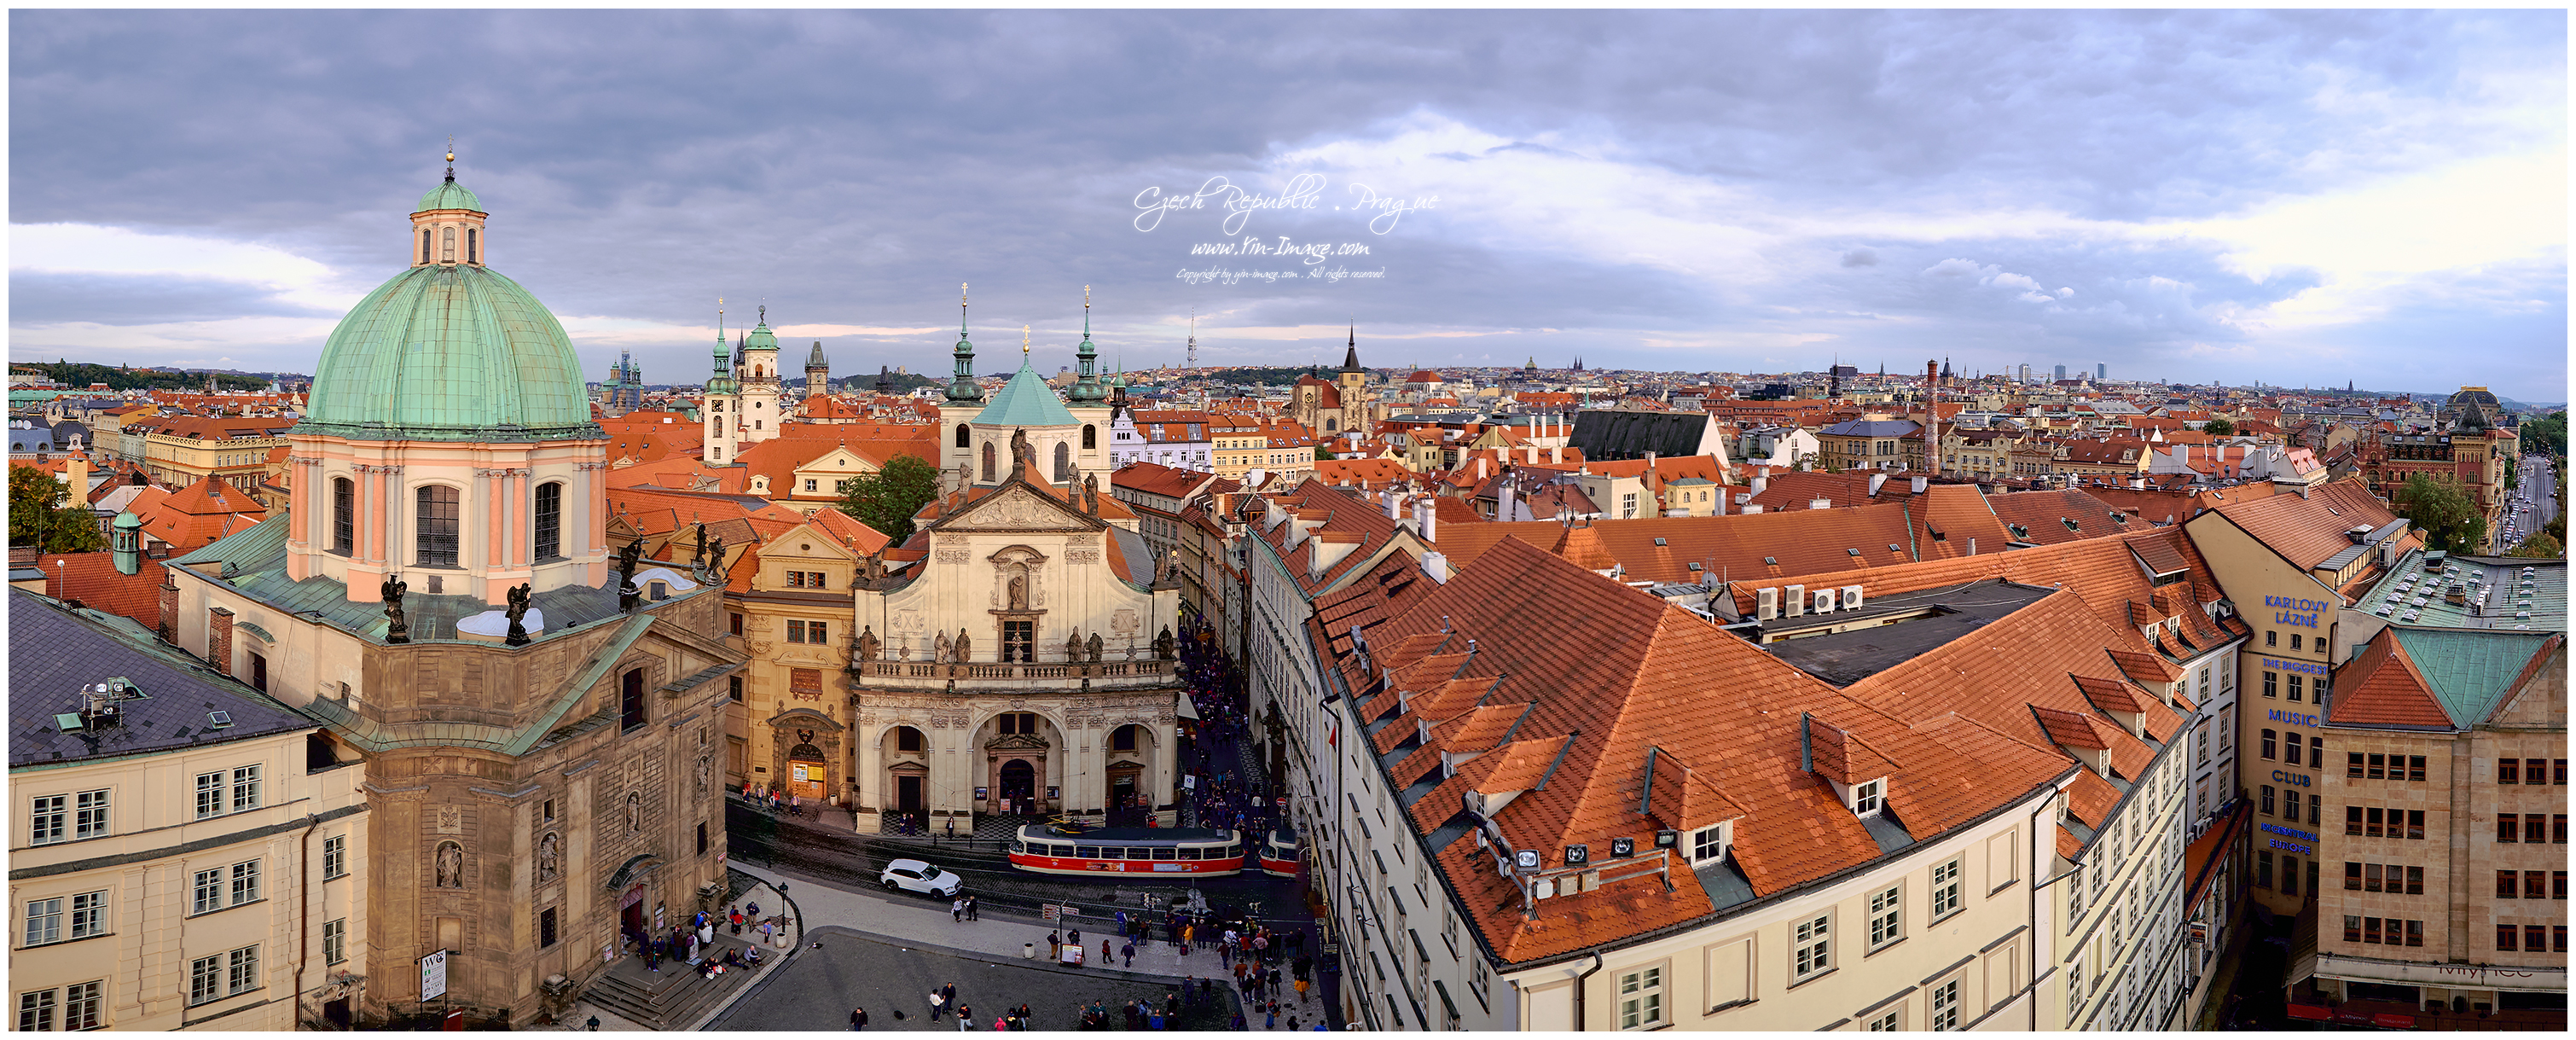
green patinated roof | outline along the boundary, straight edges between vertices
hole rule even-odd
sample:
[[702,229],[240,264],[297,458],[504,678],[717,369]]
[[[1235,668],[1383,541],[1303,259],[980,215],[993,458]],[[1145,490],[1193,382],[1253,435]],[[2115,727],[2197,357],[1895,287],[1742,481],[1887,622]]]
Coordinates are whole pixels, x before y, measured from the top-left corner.
[[596,434],[576,354],[556,318],[523,287],[490,269],[465,263],[408,268],[369,294],[340,322],[323,349],[305,417],[298,430],[364,438],[535,440]]
[[1025,359],[1023,366],[993,397],[973,422],[977,425],[1025,427],[1071,426],[1077,421],[1052,389]]
[[2550,633],[2505,631],[2486,629],[2431,629],[2391,626],[2397,640],[2456,725],[2465,728],[2481,723],[2491,714],[2533,656],[2551,637]]
[[482,212],[479,197],[450,178],[423,195],[415,212],[445,209],[463,209]]
[[744,350],[777,350],[777,341],[775,336],[764,320],[748,333],[744,345]]

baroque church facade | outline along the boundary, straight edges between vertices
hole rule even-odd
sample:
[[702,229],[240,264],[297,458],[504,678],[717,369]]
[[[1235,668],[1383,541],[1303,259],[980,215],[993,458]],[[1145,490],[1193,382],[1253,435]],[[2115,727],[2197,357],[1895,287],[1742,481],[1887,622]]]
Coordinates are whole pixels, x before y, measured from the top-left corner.
[[422,1012],[419,959],[445,950],[448,1003],[506,1011],[515,1023],[555,1010],[620,951],[622,933],[677,922],[721,897],[725,840],[720,765],[725,679],[744,659],[720,640],[722,575],[688,564],[638,565],[605,540],[606,438],[594,421],[575,353],[557,320],[524,288],[487,267],[486,211],[451,169],[412,214],[407,268],[363,299],[326,341],[305,418],[288,432],[292,503],[253,528],[171,562],[161,608],[177,644],[327,727],[314,761],[364,770],[364,849],[365,935],[348,937],[365,1023]]
[[1367,373],[1357,361],[1355,326],[1347,341],[1345,362],[1330,381],[1311,374],[1301,377],[1293,387],[1290,408],[1291,418],[1321,439],[1355,432],[1364,433],[1371,429],[1370,396]]
[[917,531],[904,545],[867,564],[855,584],[857,643],[852,662],[856,811],[863,832],[894,812],[937,827],[957,818],[992,813],[1150,811],[1170,826],[1176,778],[1176,726],[1183,710],[1174,647],[1179,580],[1169,561],[1157,561],[1137,530],[1137,518],[1099,488],[1108,466],[1109,389],[1100,378],[1086,320],[1077,380],[1062,401],[1027,362],[988,400],[973,379],[973,346],[962,329],[942,417],[942,495],[916,517]]
[[[775,437],[787,414],[780,408],[785,391],[779,366],[779,346],[775,335],[765,322],[765,304],[760,311],[759,323],[729,348],[725,343],[723,313],[720,306],[712,375],[705,388],[704,431],[704,461],[711,466],[735,464],[742,450]],[[818,341],[814,360],[821,359]]]

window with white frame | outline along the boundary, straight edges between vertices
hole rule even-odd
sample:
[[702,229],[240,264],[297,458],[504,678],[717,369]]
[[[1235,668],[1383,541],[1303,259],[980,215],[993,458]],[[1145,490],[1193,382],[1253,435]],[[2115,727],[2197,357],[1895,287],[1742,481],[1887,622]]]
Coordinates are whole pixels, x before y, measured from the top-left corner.
[[347,875],[345,835],[325,838],[323,849],[323,875],[326,881]]
[[1801,981],[1828,970],[1831,966],[1830,939],[1831,915],[1827,914],[1796,923],[1793,936],[1792,981]]
[[56,843],[66,840],[68,815],[67,808],[68,798],[62,795],[34,797],[31,801],[31,844],[39,845]]
[[27,901],[24,931],[24,947],[60,942],[64,899],[57,897]]
[[1933,987],[1929,997],[1929,1020],[1926,1027],[1932,1031],[1951,1031],[1957,1029],[1959,1024],[1959,999],[1960,981],[1955,977]]
[[107,836],[110,832],[110,792],[104,789],[78,793],[75,800],[74,835],[75,839],[84,839]]
[[17,1030],[25,1032],[57,1030],[56,1017],[58,1009],[58,990],[47,989],[21,993]]
[[1620,1028],[1624,1030],[1637,1030],[1663,1025],[1665,1021],[1663,1006],[1663,966],[1657,965],[1622,974],[1618,977]]
[[192,876],[192,914],[208,913],[223,907],[223,870],[196,871]]
[[1875,780],[1855,786],[1853,808],[1858,815],[1866,817],[1878,812],[1882,803],[1882,781]]
[[1958,911],[1962,905],[1962,881],[1963,857],[1956,857],[1933,867],[1931,886],[1931,918],[1936,921]]
[[101,891],[78,894],[71,897],[69,920],[69,939],[81,939],[106,934],[105,912],[107,901],[107,891]]
[[1901,1031],[1902,1008],[1900,1006],[1870,1019],[1867,1024],[1867,1031],[1878,1032],[1890,1032]]
[[2079,1019],[2085,997],[2085,975],[2082,958],[2079,956],[2071,965],[2068,975],[2067,1006],[2067,1020],[2071,1024]]
[[190,983],[188,1003],[193,1006],[215,1000],[222,996],[223,972],[223,955],[192,959],[190,969]]
[[1694,865],[1710,862],[1722,857],[1725,847],[1723,826],[1705,828],[1693,834],[1691,858]]
[[1487,964],[1482,958],[1470,958],[1471,973],[1470,978],[1470,988],[1481,998],[1490,1000],[1490,974]]
[[1873,951],[1903,937],[1902,929],[1901,884],[1875,893],[1870,897],[1869,914],[1870,947]]
[[323,947],[326,964],[339,964],[346,960],[346,918],[341,918],[326,922],[323,929]]
[[258,968],[259,950],[257,944],[232,951],[227,956],[227,980],[229,993],[236,994],[250,991],[259,988]]
[[260,899],[260,863],[256,860],[233,865],[230,869],[231,891],[231,903],[236,906]]
[[218,772],[199,774],[195,777],[195,816],[202,819],[223,814],[225,774]]
[[232,769],[232,790],[231,811],[239,812],[257,808],[261,805],[261,765],[253,764]]

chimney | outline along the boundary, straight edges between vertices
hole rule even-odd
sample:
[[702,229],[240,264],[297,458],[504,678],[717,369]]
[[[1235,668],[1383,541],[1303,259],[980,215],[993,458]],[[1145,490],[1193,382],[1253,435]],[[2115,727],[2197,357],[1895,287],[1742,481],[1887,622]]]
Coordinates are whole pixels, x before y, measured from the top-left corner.
[[1420,565],[1423,571],[1437,583],[1445,584],[1452,574],[1444,554],[1434,551],[1423,554]]
[[164,642],[175,642],[175,628],[178,605],[178,589],[175,583],[166,579],[158,589],[158,634]]
[[1560,464],[1563,460],[1563,446],[1550,447],[1551,457],[1551,462]]
[[1973,557],[1976,553],[1976,541],[1974,537],[1969,537],[1967,544],[1967,555]]
[[1417,524],[1423,541],[1436,543],[1436,503],[1433,497],[1427,496],[1419,501],[1420,514]]
[[1940,472],[1940,456],[1938,402],[1938,364],[1927,359],[1927,386],[1926,419],[1924,426],[1924,449],[1927,470],[1936,474]]
[[1879,494],[1887,478],[1886,472],[1878,472],[1873,474],[1868,478],[1867,489],[1867,496],[1874,498]]
[[234,612],[217,606],[209,611],[208,661],[221,674],[230,676]]
[[1391,520],[1401,520],[1398,494],[1391,487],[1381,492],[1381,497],[1385,506],[1387,517]]
[[1497,521],[1511,521],[1515,496],[1515,479],[1505,479],[1497,489],[1497,501],[1495,517]]
[[1769,465],[1763,465],[1756,468],[1754,477],[1750,486],[1750,493],[1757,498],[1762,495],[1767,487]]
[[89,505],[90,499],[89,474],[90,468],[84,455],[75,454],[66,459],[66,475],[71,493],[71,504],[76,507],[85,508]]
[[1729,493],[1722,488],[1714,494],[1714,505],[1712,515],[1719,516],[1727,515],[1727,509]]
[[1647,469],[1652,470],[1655,466],[1657,458],[1657,453],[1653,451],[1648,451],[1644,453],[1644,459],[1647,465]]
[[1928,477],[1922,476],[1916,476],[1911,479],[1911,490],[1913,494],[1920,495],[1926,492],[1928,485]]
[[1488,460],[1482,457],[1476,458],[1476,479],[1480,482],[1488,478]]
[[1812,510],[1825,510],[1831,508],[1831,500],[1828,498],[1818,497],[1810,500],[1809,507]]

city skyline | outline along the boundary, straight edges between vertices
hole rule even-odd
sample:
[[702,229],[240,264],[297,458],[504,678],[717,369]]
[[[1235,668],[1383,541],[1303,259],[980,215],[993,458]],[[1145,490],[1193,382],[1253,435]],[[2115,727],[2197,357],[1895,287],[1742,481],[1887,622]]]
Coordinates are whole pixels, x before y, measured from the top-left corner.
[[[1620,15],[1371,14],[1160,19],[1106,15],[479,15],[438,21],[464,45],[435,64],[393,43],[427,29],[423,15],[16,13],[12,359],[291,371],[309,369],[333,323],[402,260],[400,212],[438,176],[438,152],[456,135],[459,176],[493,211],[494,266],[556,305],[592,378],[628,348],[655,384],[701,381],[719,295],[737,327],[765,300],[783,341],[823,340],[838,373],[940,367],[963,280],[984,371],[1010,369],[1008,327],[1030,323],[1042,372],[1069,362],[1089,284],[1104,365],[1179,364],[1193,312],[1203,364],[1328,364],[1354,321],[1369,365],[1565,367],[1765,372],[1948,356],[1962,373],[2053,370],[2236,385],[2565,386],[2563,58],[2563,13]],[[1246,239],[1326,247],[1322,261],[1196,253]],[[1347,279],[1175,278],[1214,269],[1343,270]],[[1219,213],[1230,199],[1253,204],[1230,228]],[[430,71],[473,89],[422,90]]]

